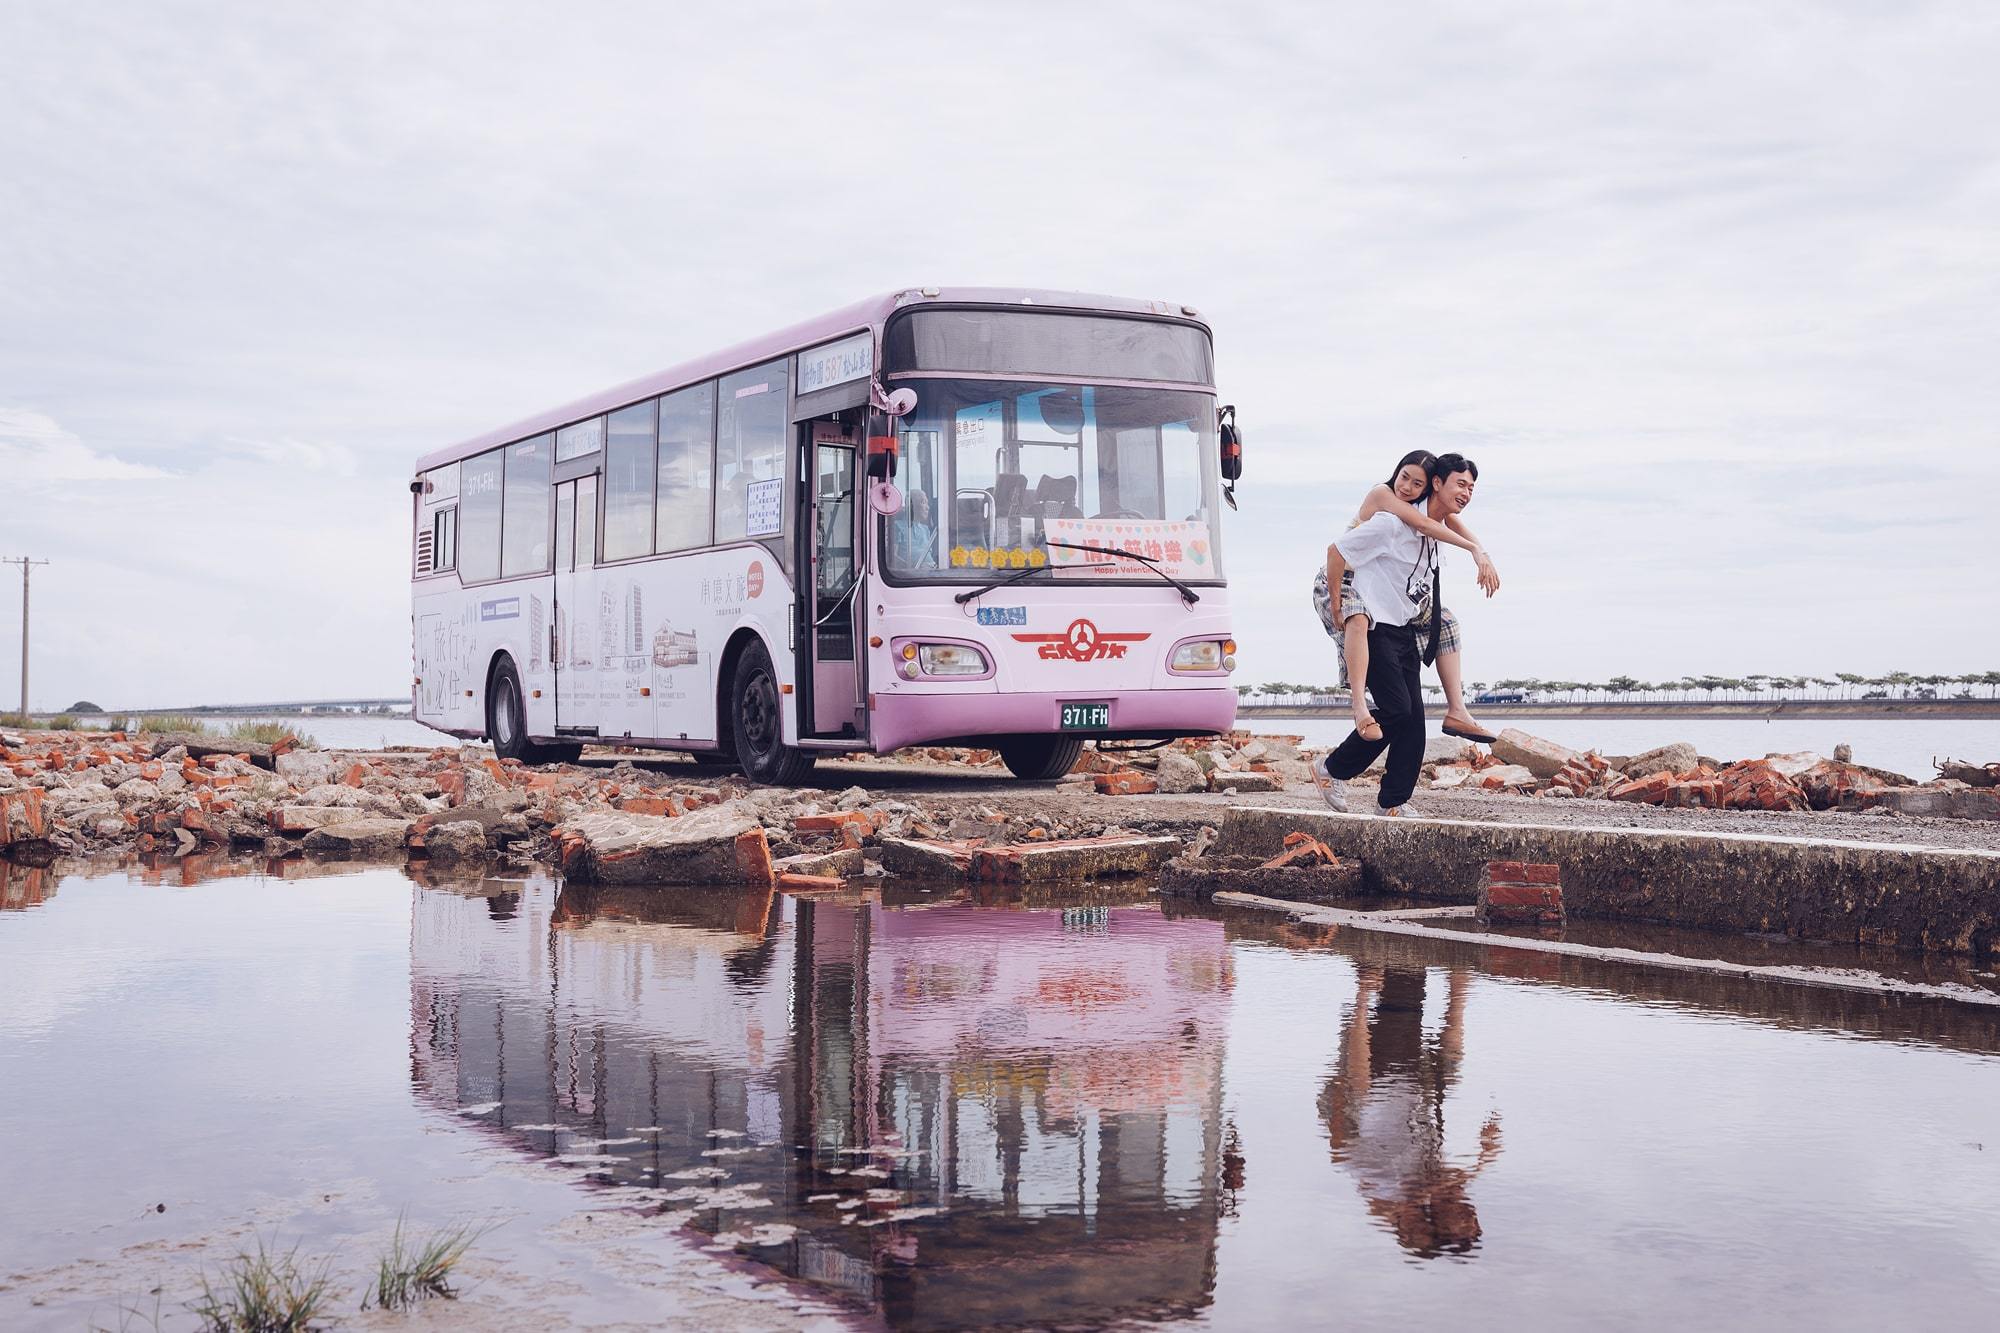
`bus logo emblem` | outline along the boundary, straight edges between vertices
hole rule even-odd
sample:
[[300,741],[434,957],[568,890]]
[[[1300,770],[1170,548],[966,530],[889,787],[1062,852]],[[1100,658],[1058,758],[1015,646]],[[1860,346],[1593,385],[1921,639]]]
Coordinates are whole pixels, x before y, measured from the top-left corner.
[[1065,632],[1056,634],[1016,634],[1012,636],[1016,641],[1038,644],[1037,657],[1048,660],[1093,661],[1124,658],[1129,644],[1143,641],[1150,637],[1150,633],[1104,633],[1088,618],[1079,618],[1071,623]]

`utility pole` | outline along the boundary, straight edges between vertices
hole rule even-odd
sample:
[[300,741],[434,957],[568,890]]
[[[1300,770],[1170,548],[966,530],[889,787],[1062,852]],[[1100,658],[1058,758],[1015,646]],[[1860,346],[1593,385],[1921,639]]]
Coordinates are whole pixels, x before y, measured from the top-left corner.
[[30,578],[32,566],[49,564],[48,560],[34,560],[27,557],[10,557],[0,561],[6,563],[15,563],[21,566],[23,582],[21,646],[21,692],[20,713],[24,726],[28,717],[29,671],[29,630]]

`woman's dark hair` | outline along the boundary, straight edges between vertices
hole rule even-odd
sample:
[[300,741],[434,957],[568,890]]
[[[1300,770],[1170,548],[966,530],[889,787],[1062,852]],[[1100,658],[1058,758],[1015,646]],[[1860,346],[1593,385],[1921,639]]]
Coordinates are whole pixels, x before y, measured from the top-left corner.
[[1427,482],[1434,472],[1434,468],[1437,460],[1428,450],[1413,450],[1401,458],[1392,470],[1386,484],[1393,489],[1400,473],[1404,467],[1414,464],[1420,466],[1425,471]]

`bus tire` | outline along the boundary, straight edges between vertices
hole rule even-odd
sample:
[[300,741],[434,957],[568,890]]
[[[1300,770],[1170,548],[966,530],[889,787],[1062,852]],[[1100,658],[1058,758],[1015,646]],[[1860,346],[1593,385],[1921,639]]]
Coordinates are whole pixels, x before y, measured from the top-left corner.
[[528,739],[523,696],[517,672],[510,658],[502,657],[494,671],[488,694],[487,734],[498,758],[518,760],[525,764],[576,763],[580,756],[582,745],[575,743],[538,744]]
[[815,756],[782,742],[782,702],[770,656],[760,641],[746,646],[736,663],[732,678],[731,723],[732,738],[739,766],[752,781],[768,785],[793,785],[803,780],[813,769]]
[[526,763],[537,762],[532,756],[535,748],[527,737],[524,701],[518,675],[511,659],[503,655],[495,666],[488,691],[486,732],[497,756],[502,759],[516,759]]
[[1078,736],[1038,735],[1009,737],[998,742],[996,747],[1004,763],[1016,777],[1026,780],[1052,780],[1067,774],[1080,758],[1084,738]]

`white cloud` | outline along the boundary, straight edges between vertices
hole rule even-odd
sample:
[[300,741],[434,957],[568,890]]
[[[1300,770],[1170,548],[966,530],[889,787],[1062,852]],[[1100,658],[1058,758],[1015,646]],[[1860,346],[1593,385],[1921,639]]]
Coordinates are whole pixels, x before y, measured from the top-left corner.
[[44,414],[18,408],[0,407],[0,474],[13,483],[28,486],[109,481],[137,481],[167,476],[157,468],[128,462],[94,450]]

